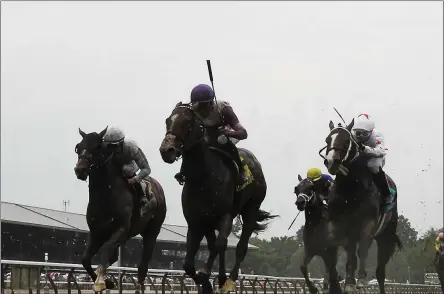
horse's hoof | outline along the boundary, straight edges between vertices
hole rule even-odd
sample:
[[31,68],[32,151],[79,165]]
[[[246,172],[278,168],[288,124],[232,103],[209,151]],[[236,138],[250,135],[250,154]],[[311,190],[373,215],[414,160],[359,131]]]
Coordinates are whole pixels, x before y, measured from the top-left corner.
[[109,279],[105,279],[105,283],[106,289],[110,289],[111,290],[115,289],[115,285],[113,281]]
[[236,282],[231,279],[228,279],[223,286],[220,291],[221,294],[226,294],[232,292],[234,292],[236,288]]
[[330,286],[330,289],[328,291],[329,294],[341,294],[342,292],[340,285],[338,284],[339,285],[334,285]]
[[360,289],[366,286],[367,284],[368,286],[368,281],[365,279],[358,279],[356,286],[357,289]]
[[93,285],[93,291],[99,293],[100,293],[106,289],[105,281],[102,278],[102,281],[98,281],[98,282],[96,281]]
[[355,292],[356,290],[356,286],[351,284],[347,284],[345,287],[345,290],[343,291],[348,292]]
[[203,276],[205,277],[209,277],[210,275],[209,271],[207,269],[203,268],[202,268],[198,270],[197,275]]
[[202,294],[212,294],[213,292],[213,290],[211,282],[210,283],[209,279],[206,279],[206,280],[202,282],[201,286],[202,292]]
[[310,289],[309,290],[310,294],[318,294],[319,293],[317,288],[313,286],[308,288]]

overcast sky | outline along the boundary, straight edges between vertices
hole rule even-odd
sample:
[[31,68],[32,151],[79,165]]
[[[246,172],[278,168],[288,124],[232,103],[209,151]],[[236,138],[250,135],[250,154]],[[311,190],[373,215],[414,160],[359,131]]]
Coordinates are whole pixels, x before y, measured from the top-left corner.
[[[309,167],[319,167],[326,172],[318,153],[329,130],[329,120],[340,121],[332,107],[337,107],[347,120],[362,112],[370,114],[385,137],[388,149],[385,170],[396,182],[399,190],[399,209],[419,231],[443,225],[443,2],[278,2],[129,2],[5,2],[1,2],[1,199],[5,201],[63,210],[62,200],[70,200],[69,211],[85,214],[88,197],[87,184],[76,179],[73,169],[77,159],[73,148],[81,139],[76,128],[81,127],[86,132],[99,131],[109,124],[125,129],[128,138],[138,142],[150,161],[153,176],[164,186],[168,208],[166,223],[185,224],[180,205],[181,186],[172,178],[180,166],[180,162],[170,165],[163,162],[158,150],[165,132],[165,120],[177,102],[187,101],[193,85],[209,82],[205,60],[211,59],[218,98],[229,101],[250,135],[248,139],[238,144],[253,151],[262,164],[268,185],[268,194],[261,208],[281,216],[263,236],[283,235],[297,212],[293,190],[299,172],[303,177]],[[292,233],[305,222],[301,214],[293,227]]]

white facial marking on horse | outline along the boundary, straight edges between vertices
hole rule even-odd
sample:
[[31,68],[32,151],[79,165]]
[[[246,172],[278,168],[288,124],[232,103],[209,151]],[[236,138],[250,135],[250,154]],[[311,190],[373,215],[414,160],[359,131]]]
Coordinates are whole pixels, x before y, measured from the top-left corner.
[[173,114],[175,115],[172,115],[170,119],[171,119],[171,123],[174,124],[175,120],[177,119],[179,115],[177,114]]
[[[328,160],[328,165],[331,166],[333,162],[333,156],[334,156],[336,151],[334,150],[330,150],[328,154],[326,156],[327,162]],[[329,147],[333,146],[337,138],[338,134],[336,133],[332,135],[331,136],[331,142]]]

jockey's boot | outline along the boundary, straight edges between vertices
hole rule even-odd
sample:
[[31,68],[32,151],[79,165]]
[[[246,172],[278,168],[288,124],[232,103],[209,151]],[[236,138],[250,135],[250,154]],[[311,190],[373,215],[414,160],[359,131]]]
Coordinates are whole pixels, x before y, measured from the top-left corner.
[[183,162],[182,162],[180,170],[174,177],[179,183],[181,185],[183,185],[185,181],[185,177],[183,173]]
[[[157,205],[157,201],[153,194],[151,184],[150,182],[145,182],[146,186],[147,185],[145,189],[143,189],[144,193],[141,199],[141,204],[142,202],[141,209],[141,217],[142,217],[148,212],[152,211]],[[146,193],[148,190],[148,195],[146,195]]]
[[380,168],[379,172],[375,174],[373,174],[373,179],[379,191],[382,195],[383,199],[383,204],[386,206],[392,203],[392,194],[389,187],[386,176],[384,171]]

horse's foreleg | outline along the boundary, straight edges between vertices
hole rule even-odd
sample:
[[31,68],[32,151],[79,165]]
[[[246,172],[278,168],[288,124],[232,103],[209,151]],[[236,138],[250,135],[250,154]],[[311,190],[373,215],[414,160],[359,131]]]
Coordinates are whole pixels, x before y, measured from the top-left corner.
[[308,269],[307,267],[314,255],[311,251],[310,253],[309,250],[304,243],[304,253],[302,258],[302,262],[300,268],[301,271],[303,275],[307,286],[311,294],[315,294],[319,292],[318,291],[317,289],[310,280],[308,274]]
[[200,284],[201,282],[196,274],[195,265],[195,256],[197,253],[201,242],[205,234],[199,232],[195,232],[191,227],[188,227],[186,242],[186,252],[185,261],[183,266],[184,272],[194,280],[196,284]]
[[322,259],[324,263],[325,267],[325,272],[323,282],[323,293],[328,293],[329,281],[329,266],[327,256],[324,254],[327,252],[327,248],[326,251],[321,256]]
[[342,293],[341,288],[339,282],[338,274],[336,268],[337,262],[338,248],[334,246],[328,246],[325,252],[324,259],[324,260],[329,276],[328,281],[330,286],[329,289],[329,293],[332,294],[338,294]]
[[358,253],[359,261],[358,280],[357,284],[357,288],[361,288],[366,285],[368,284],[367,277],[367,273],[366,269],[367,265],[368,253],[372,240],[368,240],[366,241],[361,241],[359,244]]
[[199,269],[198,274],[203,277],[208,278],[210,277],[212,268],[215,260],[218,254],[218,252],[216,246],[216,235],[214,230],[212,230],[204,235],[207,241],[207,247],[209,254],[208,258],[205,264],[204,268]]
[[355,272],[357,268],[356,243],[352,241],[350,241],[345,248],[345,250],[347,254],[346,273],[345,286],[345,290],[348,292],[354,292],[356,291],[356,287]]
[[213,264],[218,254],[216,246],[216,235],[214,230],[211,230],[205,234],[209,255],[204,267],[200,269],[197,274],[198,279],[202,286],[202,294],[209,294],[213,293],[213,288],[210,279]]
[[105,281],[104,277],[106,273],[106,269],[111,265],[110,260],[112,261],[116,251],[123,243],[127,238],[130,226],[129,225],[129,220],[128,220],[114,232],[108,240],[104,243],[103,247],[108,256],[107,255],[106,263],[102,262],[96,270],[97,277],[94,283],[93,288],[94,292],[100,292],[105,290]]
[[221,219],[219,226],[219,233],[216,240],[216,245],[217,251],[219,255],[219,271],[218,280],[220,289],[222,294],[234,291],[236,286],[235,282],[231,280],[227,281],[226,271],[225,264],[225,253],[227,246],[228,241],[228,237],[231,232],[233,217],[229,214],[225,214]]
[[375,221],[369,220],[364,227],[361,234],[360,238],[358,251],[359,263],[358,279],[357,288],[361,288],[368,284],[366,267],[367,267],[368,252],[371,245],[373,241],[372,235],[372,231],[373,231],[376,225]]
[[91,261],[92,259],[97,253],[103,244],[104,243],[90,232],[89,231],[88,238],[86,249],[82,257],[82,261],[81,261],[84,268],[94,282],[97,278],[97,276],[93,269],[91,265]]

